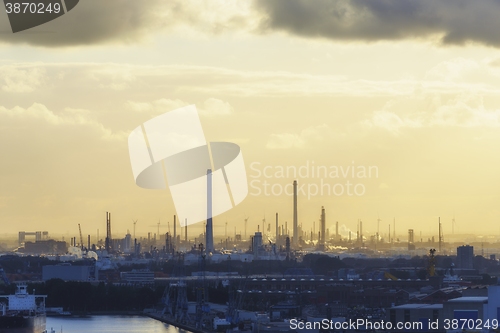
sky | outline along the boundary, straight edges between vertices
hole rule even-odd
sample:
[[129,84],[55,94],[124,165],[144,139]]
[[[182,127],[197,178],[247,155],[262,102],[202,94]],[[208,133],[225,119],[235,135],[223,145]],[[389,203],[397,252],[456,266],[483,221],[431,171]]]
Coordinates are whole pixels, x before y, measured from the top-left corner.
[[[395,218],[398,235],[405,239],[408,227],[425,235],[438,235],[437,221],[440,216],[445,238],[452,233],[452,218],[456,221],[455,232],[500,236],[500,153],[500,21],[500,3],[495,0],[418,0],[272,0],[147,0],[82,0],[71,12],[43,25],[13,35],[5,11],[0,10],[0,221],[3,234],[15,234],[19,231],[47,230],[51,234],[77,236],[79,223],[84,234],[105,233],[105,212],[112,212],[113,233],[121,237],[137,223],[137,235],[156,232],[159,220],[162,234],[173,228],[174,205],[169,190],[150,190],[137,187],[132,174],[127,143],[129,132],[149,119],[182,106],[197,105],[207,141],[229,141],[241,146],[250,189],[247,198],[235,208],[214,218],[215,234],[224,235],[226,222],[229,236],[243,232],[244,219],[248,217],[248,234],[264,219],[273,225],[276,211],[280,216],[280,224],[292,221],[292,196],[279,192],[296,179],[301,187],[299,198],[299,223],[310,232],[324,205],[331,233],[336,221],[355,232],[358,219],[364,222],[364,234],[376,232],[378,218],[382,235]],[[330,171],[318,178],[311,174],[316,166]],[[192,226],[193,234],[202,230],[203,222]],[[283,171],[303,168],[300,175]],[[325,193],[334,186],[337,193]]]

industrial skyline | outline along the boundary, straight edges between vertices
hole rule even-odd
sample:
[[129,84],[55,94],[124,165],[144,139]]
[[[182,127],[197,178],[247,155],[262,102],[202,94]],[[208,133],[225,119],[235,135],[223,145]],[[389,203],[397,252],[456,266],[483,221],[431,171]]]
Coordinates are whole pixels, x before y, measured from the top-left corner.
[[[178,215],[173,215],[172,230],[170,220],[164,226],[169,229],[160,231],[160,221],[155,225],[157,232],[147,232],[147,239],[143,235],[136,237],[135,228],[138,220],[131,220],[134,227],[133,238],[128,228],[125,237],[128,243],[146,240],[161,248],[162,244],[167,240],[167,248],[177,249],[183,239],[185,249],[189,249],[189,243],[197,245],[203,244],[207,255],[215,252],[216,248],[220,249],[227,248],[227,242],[243,244],[243,248],[246,241],[254,248],[254,235],[260,237],[259,247],[264,237],[278,245],[283,246],[284,238],[289,238],[292,249],[317,249],[321,251],[332,251],[332,246],[340,246],[339,250],[347,247],[360,247],[371,246],[375,251],[394,246],[401,248],[408,247],[408,251],[415,251],[416,246],[436,246],[438,253],[445,253],[444,247],[457,244],[482,241],[497,243],[499,238],[491,234],[481,240],[465,234],[466,239],[455,233],[456,222],[454,217],[451,222],[451,234],[447,235],[446,243],[440,216],[437,221],[437,235],[432,231],[428,234],[412,228],[408,229],[407,236],[396,234],[396,218],[392,221],[392,231],[389,223],[387,233],[380,231],[380,216],[376,221],[376,229],[363,229],[363,221],[358,219],[355,232],[343,224],[339,227],[339,222],[335,220],[335,225],[329,228],[326,216],[326,209],[322,205],[318,223],[317,233],[315,220],[309,230],[307,224],[299,223],[298,214],[299,201],[297,194],[298,183],[295,179],[292,184],[293,188],[292,204],[294,217],[290,230],[286,221],[279,224],[279,212],[275,212],[275,231],[272,231],[271,223],[266,225],[265,215],[262,221],[262,229],[258,221],[255,229],[253,225],[246,231],[234,229],[234,234],[227,234],[227,220],[223,236],[214,232],[212,213],[212,169],[207,169],[207,187],[206,206],[207,218],[201,231],[194,224],[189,228],[191,233],[188,238],[188,226],[179,225],[183,233],[184,239],[181,234],[177,234]],[[106,233],[103,238],[99,238],[99,228],[96,236],[88,234],[84,243],[81,225],[78,223],[79,239],[71,234],[68,242],[73,246],[78,246],[89,248],[93,245],[102,244],[102,248],[110,252],[114,251],[113,244],[123,238],[123,234],[113,238],[111,231],[111,213],[106,212]],[[26,236],[35,236],[35,241],[48,240],[48,231],[18,231],[19,246],[25,243]]]
[[[328,215],[326,228],[333,229],[336,222],[355,233],[360,219],[366,232],[388,234],[390,221],[396,219],[398,235],[406,235],[408,229],[415,229],[415,235],[437,235],[435,220],[441,217],[444,236],[451,234],[499,235],[500,157],[496,152],[500,141],[499,80],[500,49],[497,36],[475,26],[486,26],[495,31],[497,6],[488,1],[482,6],[465,5],[449,13],[441,4],[430,2],[412,9],[421,17],[433,12],[441,13],[432,26],[423,28],[419,20],[404,28],[395,23],[415,19],[409,8],[401,8],[391,28],[351,30],[363,12],[369,14],[368,26],[377,27],[387,21],[375,7],[348,5],[352,25],[345,26],[326,15],[309,30],[300,25],[296,12],[287,7],[256,0],[237,4],[230,1],[202,2],[174,2],[181,11],[176,13],[164,1],[152,0],[146,7],[129,0],[121,2],[120,14],[107,2],[87,0],[64,16],[23,33],[12,34],[6,15],[0,15],[0,38],[0,155],[0,217],[3,233],[14,235],[20,230],[46,230],[72,235],[79,223],[83,230],[105,231],[101,218],[106,211],[113,212],[113,230],[120,234],[135,228],[136,235],[154,232],[159,218],[163,231],[176,212],[170,191],[149,191],[137,187],[131,174],[127,144],[128,134],[141,123],[171,110],[195,103],[207,139],[237,143],[243,152],[250,193],[240,205],[213,219],[215,235],[223,233],[227,224],[228,233],[243,232],[248,217],[248,235],[265,216],[270,222],[278,211],[280,220],[292,227],[294,219],[290,190],[293,180],[298,180],[298,220],[307,230],[320,228],[318,213],[323,205]],[[337,1],[326,1],[308,5],[315,14],[336,12]],[[479,25],[471,24],[467,33],[462,29],[464,18],[477,17],[484,17]],[[124,11],[137,18],[137,25],[122,21]],[[202,221],[191,230],[204,230]],[[88,15],[96,22],[89,27]],[[301,167],[310,173],[300,175]]]

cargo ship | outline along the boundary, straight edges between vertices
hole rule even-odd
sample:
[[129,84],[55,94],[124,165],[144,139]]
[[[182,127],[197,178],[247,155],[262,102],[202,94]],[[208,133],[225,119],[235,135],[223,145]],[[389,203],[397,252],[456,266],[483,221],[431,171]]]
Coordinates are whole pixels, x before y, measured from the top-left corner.
[[27,288],[27,284],[23,283],[19,283],[16,287],[16,291],[14,295],[0,295],[0,333],[46,333],[45,295],[39,295],[29,294]]

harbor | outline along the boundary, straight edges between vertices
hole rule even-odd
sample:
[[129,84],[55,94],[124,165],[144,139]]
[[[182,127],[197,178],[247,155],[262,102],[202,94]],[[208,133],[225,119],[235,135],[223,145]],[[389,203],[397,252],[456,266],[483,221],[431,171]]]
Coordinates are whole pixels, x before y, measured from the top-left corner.
[[96,316],[90,316],[86,318],[73,317],[73,318],[47,317],[47,329],[49,333],[52,329],[57,333],[86,333],[91,332],[114,333],[130,333],[145,332],[168,333],[191,333],[191,331],[181,329],[171,325],[167,325],[159,321],[143,316],[131,316],[109,315],[100,315]]

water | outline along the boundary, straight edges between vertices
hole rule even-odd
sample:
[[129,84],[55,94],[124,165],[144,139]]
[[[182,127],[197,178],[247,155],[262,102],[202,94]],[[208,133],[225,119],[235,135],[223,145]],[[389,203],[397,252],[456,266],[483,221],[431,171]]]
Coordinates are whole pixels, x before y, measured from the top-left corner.
[[52,327],[57,333],[61,333],[61,327],[63,333],[139,333],[143,332],[152,333],[190,333],[190,332],[168,325],[148,317],[134,316],[94,316],[86,318],[47,317],[46,326],[49,331]]

